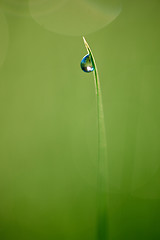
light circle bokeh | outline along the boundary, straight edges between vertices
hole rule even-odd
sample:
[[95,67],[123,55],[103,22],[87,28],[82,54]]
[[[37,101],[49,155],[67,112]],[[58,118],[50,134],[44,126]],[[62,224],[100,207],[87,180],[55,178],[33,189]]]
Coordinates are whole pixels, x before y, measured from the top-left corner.
[[79,36],[85,35],[94,32],[103,28],[117,18],[121,11],[121,5],[119,0],[80,0],[82,1],[76,0],[29,0],[29,5],[30,13],[34,20],[43,27],[48,30],[57,33],[66,35]]

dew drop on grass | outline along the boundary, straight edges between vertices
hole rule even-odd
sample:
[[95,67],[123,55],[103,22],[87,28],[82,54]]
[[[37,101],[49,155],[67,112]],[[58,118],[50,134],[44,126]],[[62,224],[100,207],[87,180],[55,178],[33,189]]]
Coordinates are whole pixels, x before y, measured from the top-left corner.
[[88,54],[84,56],[81,62],[81,67],[83,71],[88,73],[94,71],[94,69],[91,58],[90,54]]

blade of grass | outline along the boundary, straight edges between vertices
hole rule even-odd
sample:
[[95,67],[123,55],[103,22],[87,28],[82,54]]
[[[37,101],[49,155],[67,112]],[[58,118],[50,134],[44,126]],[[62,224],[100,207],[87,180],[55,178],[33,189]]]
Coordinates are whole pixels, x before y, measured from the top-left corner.
[[102,99],[102,95],[101,91],[99,78],[98,71],[94,57],[90,47],[85,38],[83,36],[83,40],[88,53],[90,55],[94,69],[96,69],[93,71],[94,77],[95,89],[96,93],[97,107],[98,129],[98,170],[97,177],[98,175],[97,192],[97,198],[98,202],[97,213],[97,240],[104,240],[108,239],[108,229],[107,224],[108,226],[107,215],[107,201],[108,203],[107,195],[107,191],[109,184],[108,179],[108,175],[106,169],[106,161],[107,151],[106,142],[105,127],[104,116]]

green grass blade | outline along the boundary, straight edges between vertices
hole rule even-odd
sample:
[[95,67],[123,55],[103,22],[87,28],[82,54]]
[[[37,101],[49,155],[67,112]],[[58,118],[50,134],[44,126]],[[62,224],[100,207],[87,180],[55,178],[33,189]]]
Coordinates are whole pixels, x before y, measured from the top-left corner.
[[106,164],[106,159],[107,153],[106,142],[105,127],[104,116],[102,99],[102,95],[101,91],[99,78],[98,71],[94,57],[90,47],[85,38],[83,36],[83,40],[88,53],[88,55],[89,53],[91,58],[93,66],[95,69],[93,72],[94,76],[95,88],[96,92],[97,106],[98,129],[98,174],[97,172],[98,178],[98,188],[97,197],[98,201],[97,216],[97,239],[100,240],[104,240],[108,239],[108,233],[107,224],[108,226],[107,219],[107,201],[108,203],[107,194],[107,189],[109,185]]

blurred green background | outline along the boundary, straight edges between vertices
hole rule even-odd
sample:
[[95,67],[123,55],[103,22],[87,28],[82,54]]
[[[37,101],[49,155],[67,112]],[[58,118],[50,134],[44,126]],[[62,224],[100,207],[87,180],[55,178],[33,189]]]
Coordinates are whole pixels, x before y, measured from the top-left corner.
[[92,73],[86,75],[80,68],[80,62],[86,51],[82,39],[83,33],[92,48],[97,63],[102,88],[108,153],[108,166],[110,182],[108,214],[109,224],[109,240],[130,240],[149,239],[156,240],[160,239],[160,96],[160,4],[160,0],[111,1],[99,0],[68,1],[32,0],[0,0],[0,153],[0,240],[7,240],[73,240],[92,240],[96,238],[96,197],[97,175],[97,131],[96,100]]

